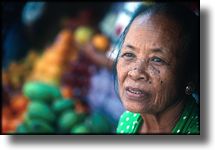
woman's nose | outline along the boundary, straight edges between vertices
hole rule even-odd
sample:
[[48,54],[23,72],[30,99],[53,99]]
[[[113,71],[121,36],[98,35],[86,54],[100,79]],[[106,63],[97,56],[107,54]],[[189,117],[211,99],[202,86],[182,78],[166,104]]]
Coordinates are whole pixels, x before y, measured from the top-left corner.
[[129,71],[128,74],[129,77],[134,80],[143,80],[148,81],[149,77],[149,76],[146,70],[146,66],[144,65],[135,65],[134,68]]

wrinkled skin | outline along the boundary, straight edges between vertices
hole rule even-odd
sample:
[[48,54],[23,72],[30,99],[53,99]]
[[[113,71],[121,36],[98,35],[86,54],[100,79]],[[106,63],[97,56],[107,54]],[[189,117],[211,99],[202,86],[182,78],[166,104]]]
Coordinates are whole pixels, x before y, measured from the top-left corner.
[[152,114],[158,114],[166,110],[170,107],[181,101],[183,96],[180,91],[182,91],[183,83],[183,61],[182,53],[180,50],[181,32],[180,27],[172,20],[165,17],[161,15],[154,15],[152,18],[151,15],[141,15],[135,19],[130,28],[125,38],[118,61],[117,66],[117,71],[119,90],[119,94],[123,104],[126,109],[133,112]]

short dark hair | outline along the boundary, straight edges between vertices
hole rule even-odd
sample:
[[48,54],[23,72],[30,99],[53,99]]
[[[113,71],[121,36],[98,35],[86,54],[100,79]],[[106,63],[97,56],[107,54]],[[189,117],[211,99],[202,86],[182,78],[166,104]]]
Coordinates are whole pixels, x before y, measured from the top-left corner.
[[118,88],[117,77],[117,72],[116,67],[118,60],[119,55],[125,38],[130,27],[135,18],[143,14],[143,15],[148,13],[149,15],[161,14],[173,20],[177,23],[178,23],[182,30],[183,35],[182,39],[182,43],[184,43],[182,47],[185,53],[183,55],[185,59],[184,66],[183,70],[186,78],[185,77],[186,82],[192,82],[194,83],[196,92],[199,93],[200,83],[200,76],[199,78],[200,72],[200,47],[199,20],[199,16],[198,16],[190,9],[184,5],[183,5],[179,3],[175,3],[171,2],[172,3],[158,3],[148,6],[143,6],[139,7],[133,15],[131,20],[123,32],[120,37],[117,45],[118,49],[118,53],[113,65],[114,77],[115,90],[119,89]]

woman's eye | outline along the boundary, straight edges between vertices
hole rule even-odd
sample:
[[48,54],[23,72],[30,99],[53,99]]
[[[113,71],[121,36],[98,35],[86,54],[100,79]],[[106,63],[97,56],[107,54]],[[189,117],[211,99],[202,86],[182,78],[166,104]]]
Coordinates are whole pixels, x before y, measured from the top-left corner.
[[163,60],[157,57],[154,57],[150,60],[157,63],[159,63],[163,62]]
[[123,56],[122,57],[128,58],[132,58],[136,56],[132,53],[125,53],[121,55]]

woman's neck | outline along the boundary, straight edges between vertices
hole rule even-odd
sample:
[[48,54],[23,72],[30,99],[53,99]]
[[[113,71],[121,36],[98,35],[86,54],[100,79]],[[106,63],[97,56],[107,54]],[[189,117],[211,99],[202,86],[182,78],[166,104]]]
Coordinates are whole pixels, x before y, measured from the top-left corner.
[[171,133],[172,128],[175,126],[179,118],[184,105],[184,100],[182,100],[171,106],[166,110],[158,114],[145,114],[147,113],[141,114],[141,115],[144,121],[143,125],[140,131],[142,133],[154,134],[161,133]]

